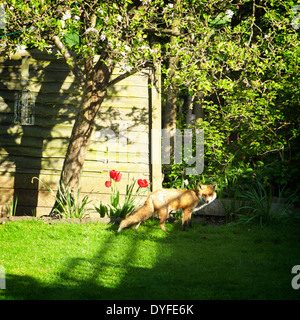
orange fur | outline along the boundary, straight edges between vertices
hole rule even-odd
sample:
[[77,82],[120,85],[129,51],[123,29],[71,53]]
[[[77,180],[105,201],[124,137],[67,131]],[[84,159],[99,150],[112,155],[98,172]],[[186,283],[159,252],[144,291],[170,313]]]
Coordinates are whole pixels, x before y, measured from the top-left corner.
[[118,232],[135,224],[135,230],[139,227],[140,223],[148,219],[157,211],[160,219],[160,225],[163,230],[166,231],[164,223],[167,218],[170,211],[179,209],[183,210],[182,225],[182,230],[185,230],[186,223],[191,227],[191,215],[195,208],[203,201],[206,205],[213,201],[216,197],[216,184],[212,185],[203,185],[199,184],[199,188],[191,190],[175,189],[161,189],[151,193],[142,207],[134,211],[133,214],[121,221]]

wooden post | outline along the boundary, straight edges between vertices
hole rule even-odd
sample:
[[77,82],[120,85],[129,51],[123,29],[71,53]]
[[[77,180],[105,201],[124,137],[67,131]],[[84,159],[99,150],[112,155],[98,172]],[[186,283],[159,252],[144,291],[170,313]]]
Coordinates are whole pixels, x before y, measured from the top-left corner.
[[161,148],[161,95],[160,91],[161,87],[161,72],[159,63],[156,63],[155,68],[155,74],[153,71],[152,74],[151,99],[152,103],[151,108],[151,159],[152,187],[152,191],[162,188],[162,179]]

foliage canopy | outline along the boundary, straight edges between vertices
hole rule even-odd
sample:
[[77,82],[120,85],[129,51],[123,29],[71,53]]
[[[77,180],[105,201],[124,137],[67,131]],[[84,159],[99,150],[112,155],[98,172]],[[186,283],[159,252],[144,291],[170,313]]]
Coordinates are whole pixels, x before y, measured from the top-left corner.
[[[55,44],[59,53],[64,56],[83,87],[87,84],[88,72],[79,68],[77,63],[81,60],[93,60],[94,55],[100,55],[101,67],[120,65],[125,72],[119,80],[154,62],[161,62],[164,88],[176,84],[177,96],[189,96],[204,112],[195,125],[205,130],[205,176],[226,176],[239,175],[249,177],[257,170],[263,174],[267,183],[281,185],[299,180],[299,170],[297,166],[299,159],[299,62],[300,57],[299,34],[297,26],[297,1],[235,0],[226,1],[220,0],[199,1],[189,0],[166,1],[160,0],[76,1],[25,0],[21,1],[7,0],[5,4],[6,14],[6,30],[0,30],[0,44],[8,56],[17,50],[34,46],[51,52]],[[171,185],[174,177],[180,175],[183,166],[175,165],[166,169],[167,176],[166,185]],[[185,115],[179,113],[177,126],[184,129]],[[169,57],[177,57],[177,67],[169,65]],[[99,91],[116,82],[111,81],[95,89]],[[9,36],[4,33],[15,33]]]

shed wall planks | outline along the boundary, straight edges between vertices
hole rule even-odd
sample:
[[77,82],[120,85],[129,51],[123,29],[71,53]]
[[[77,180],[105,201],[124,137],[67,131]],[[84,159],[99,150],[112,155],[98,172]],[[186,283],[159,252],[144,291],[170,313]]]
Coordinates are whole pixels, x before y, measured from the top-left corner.
[[[0,59],[0,194],[0,207],[4,208],[7,203],[13,198],[18,198],[18,207],[17,214],[24,214],[31,215],[35,210],[37,215],[48,214],[54,203],[54,198],[49,191],[46,185],[56,191],[62,167],[73,125],[83,94],[68,66],[63,59],[34,50],[25,53],[30,55],[29,76],[30,83],[27,88],[36,96],[35,126],[23,126],[14,124],[14,103],[15,95],[21,88],[20,84],[21,56],[16,54],[9,60]],[[100,109],[84,165],[81,180],[81,187],[82,195],[90,194],[91,199],[97,201],[108,201],[110,190],[104,186],[104,182],[110,177],[108,171],[114,169],[122,172],[123,178],[118,185],[123,196],[128,179],[139,178],[147,179],[151,181],[155,180],[155,186],[158,187],[157,181],[161,180],[159,168],[151,163],[151,153],[154,149],[153,144],[160,146],[160,136],[151,139],[151,128],[160,128],[160,118],[159,91],[153,86],[149,86],[151,71],[145,70],[123,80],[108,90],[108,94]],[[122,72],[118,69],[113,74],[113,78]]]

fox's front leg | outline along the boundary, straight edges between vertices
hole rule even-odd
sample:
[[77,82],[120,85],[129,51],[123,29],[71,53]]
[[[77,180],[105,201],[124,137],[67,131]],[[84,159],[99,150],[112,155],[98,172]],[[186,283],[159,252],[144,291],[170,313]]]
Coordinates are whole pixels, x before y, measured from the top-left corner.
[[167,219],[168,215],[168,209],[166,208],[162,208],[164,209],[161,209],[158,211],[160,220],[160,227],[163,229],[161,230],[167,231],[164,224],[166,219]]
[[190,208],[186,208],[186,210],[185,208],[183,212],[182,225],[182,231],[185,231],[186,224],[191,228],[192,226],[191,221],[192,209]]
[[134,230],[136,231],[137,230],[141,223],[140,221],[139,223],[135,225]]

